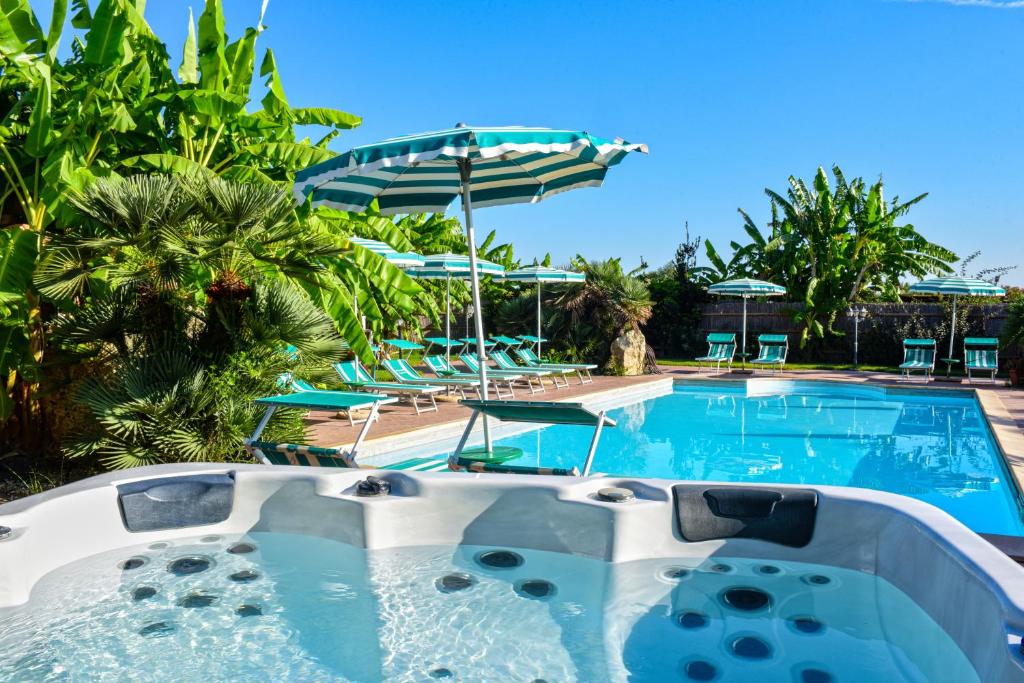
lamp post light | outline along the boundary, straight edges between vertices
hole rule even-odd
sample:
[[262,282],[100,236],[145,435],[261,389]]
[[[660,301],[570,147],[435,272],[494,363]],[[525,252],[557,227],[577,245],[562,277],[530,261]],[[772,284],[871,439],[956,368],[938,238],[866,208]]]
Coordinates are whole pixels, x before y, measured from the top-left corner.
[[855,332],[853,352],[853,365],[856,370],[859,366],[859,361],[858,357],[859,351],[859,325],[862,319],[866,319],[868,313],[867,309],[863,306],[859,308],[851,306],[847,310],[847,315],[853,319],[855,326]]

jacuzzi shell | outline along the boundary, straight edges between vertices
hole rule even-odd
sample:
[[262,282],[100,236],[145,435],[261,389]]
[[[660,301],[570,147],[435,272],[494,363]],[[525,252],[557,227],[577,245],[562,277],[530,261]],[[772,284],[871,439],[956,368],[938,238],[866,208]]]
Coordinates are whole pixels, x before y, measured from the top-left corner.
[[[909,498],[871,490],[835,487],[811,487],[819,493],[817,522],[811,543],[798,549],[746,538],[687,543],[676,528],[671,486],[682,482],[658,479],[534,477],[503,475],[312,469],[250,465],[176,465],[156,466],[102,475],[0,506],[0,524],[13,530],[0,544],[0,608],[26,602],[35,583],[48,572],[85,557],[123,547],[203,533],[232,534],[261,531],[315,535],[370,549],[430,545],[499,545],[580,555],[613,563],[652,558],[705,558],[713,555],[817,563],[876,574],[898,588],[929,613],[967,655],[983,681],[1024,681],[1024,659],[1019,652],[1024,625],[1024,569],[941,510]],[[145,532],[128,532],[120,510],[117,486],[151,479],[230,473],[234,479],[233,505],[225,521],[201,526]],[[374,498],[356,496],[356,483],[372,473],[391,482],[391,495]],[[609,485],[631,489],[637,498],[630,503],[601,501],[596,491]]]

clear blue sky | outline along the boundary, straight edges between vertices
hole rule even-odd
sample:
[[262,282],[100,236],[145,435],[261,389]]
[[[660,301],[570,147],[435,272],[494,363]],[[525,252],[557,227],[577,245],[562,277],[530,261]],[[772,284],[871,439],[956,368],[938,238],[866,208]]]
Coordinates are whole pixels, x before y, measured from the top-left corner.
[[[460,121],[481,125],[534,125],[575,128],[649,144],[650,157],[633,156],[611,172],[604,186],[560,195],[538,205],[491,208],[476,214],[480,228],[494,229],[526,259],[550,251],[558,262],[578,252],[590,258],[621,256],[625,264],[661,265],[671,257],[688,220],[691,233],[711,238],[722,251],[742,234],[737,207],[745,208],[761,223],[768,215],[765,186],[783,190],[789,174],[810,178],[818,165],[840,164],[847,176],[884,177],[889,195],[931,194],[910,216],[927,237],[963,255],[982,247],[978,267],[1023,264],[1003,282],[1024,285],[1024,9],[1013,2],[864,0],[631,2],[477,1],[435,3],[362,0],[270,0],[261,45],[273,47],[291,105],[337,107],[363,116],[364,125],[332,143],[339,151],[390,136],[447,127]],[[203,1],[149,0],[147,17],[178,63],[190,4],[198,16]],[[233,37],[257,19],[260,0],[225,0],[228,30]]]

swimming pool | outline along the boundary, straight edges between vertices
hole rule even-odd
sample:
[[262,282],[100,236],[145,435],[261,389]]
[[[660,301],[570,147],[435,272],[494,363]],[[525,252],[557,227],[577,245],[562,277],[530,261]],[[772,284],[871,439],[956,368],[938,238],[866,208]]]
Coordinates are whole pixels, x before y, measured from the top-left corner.
[[[592,470],[615,475],[732,482],[813,484],[863,487],[903,494],[938,506],[977,532],[1024,536],[1015,487],[1010,479],[977,400],[970,393],[941,390],[883,388],[824,382],[757,379],[744,382],[719,381],[677,383],[671,393],[608,411],[619,425],[603,432]],[[522,449],[522,457],[509,463],[569,468],[581,465],[591,436],[589,431],[559,425],[501,438],[495,443]],[[448,452],[434,449],[433,455],[447,458]]]

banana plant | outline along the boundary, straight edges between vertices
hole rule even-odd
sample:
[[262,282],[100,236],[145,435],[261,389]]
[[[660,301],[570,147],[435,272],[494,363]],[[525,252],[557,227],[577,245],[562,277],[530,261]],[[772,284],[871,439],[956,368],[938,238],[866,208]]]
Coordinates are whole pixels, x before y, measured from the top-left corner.
[[833,326],[844,308],[857,299],[898,300],[901,278],[908,274],[915,276],[949,273],[956,254],[927,240],[912,224],[901,222],[910,209],[926,197],[924,193],[902,203],[897,196],[886,203],[882,180],[869,185],[860,177],[848,181],[840,168],[833,166],[834,188],[825,170],[819,167],[811,184],[791,175],[785,193],[764,189],[772,205],[767,237],[763,235],[747,213],[740,210],[750,242],[743,245],[734,242],[732,259],[727,263],[708,245],[714,277],[745,275],[770,280],[786,287],[791,296],[803,298],[803,309],[793,314],[801,329],[801,346],[811,338],[842,333]]

